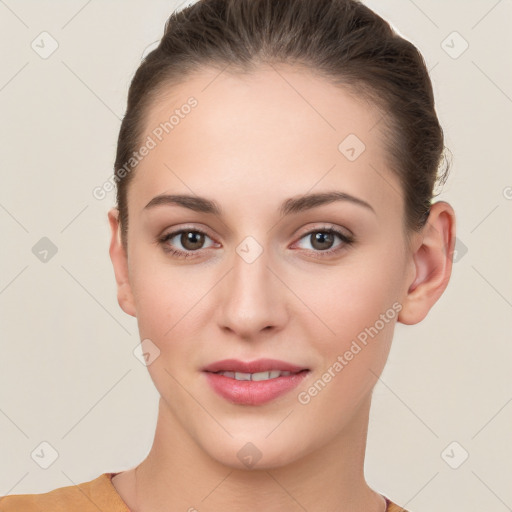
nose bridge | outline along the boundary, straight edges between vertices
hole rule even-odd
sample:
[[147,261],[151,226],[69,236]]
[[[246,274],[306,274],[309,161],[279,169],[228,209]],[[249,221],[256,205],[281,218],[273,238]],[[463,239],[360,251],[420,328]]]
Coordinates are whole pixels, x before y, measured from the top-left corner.
[[272,267],[272,259],[270,251],[257,241],[254,237],[248,236],[236,247],[232,260],[232,269],[226,277],[226,281],[222,294],[219,320],[222,327],[228,327],[241,336],[250,337],[266,327],[279,327],[285,320],[286,307],[283,286],[268,267]]

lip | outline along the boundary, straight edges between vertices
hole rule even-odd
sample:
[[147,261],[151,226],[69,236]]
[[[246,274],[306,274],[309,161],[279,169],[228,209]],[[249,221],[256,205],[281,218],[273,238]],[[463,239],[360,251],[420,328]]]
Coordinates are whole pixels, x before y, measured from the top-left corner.
[[309,369],[304,367],[299,366],[283,361],[272,359],[259,359],[254,361],[248,362],[232,359],[227,359],[215,362],[203,368],[203,371],[209,372],[230,371],[248,373],[255,373],[274,370],[285,371],[289,371],[295,373]]
[[[202,369],[209,384],[214,391],[229,402],[240,405],[261,405],[282,396],[298,386],[311,371],[308,369],[282,361],[270,359],[262,359],[250,362],[229,359],[213,363]],[[288,371],[292,374],[262,381],[240,381],[214,372],[227,371],[247,373],[256,373],[273,370]]]

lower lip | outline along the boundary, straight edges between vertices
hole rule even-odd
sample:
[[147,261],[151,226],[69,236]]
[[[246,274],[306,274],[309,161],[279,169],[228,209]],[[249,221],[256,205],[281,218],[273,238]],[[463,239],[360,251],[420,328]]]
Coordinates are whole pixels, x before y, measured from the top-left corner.
[[208,381],[214,391],[227,400],[233,403],[243,405],[259,405],[270,401],[290,391],[299,385],[309,372],[308,370],[287,376],[283,376],[263,381],[241,381],[218,374],[210,372],[205,372]]

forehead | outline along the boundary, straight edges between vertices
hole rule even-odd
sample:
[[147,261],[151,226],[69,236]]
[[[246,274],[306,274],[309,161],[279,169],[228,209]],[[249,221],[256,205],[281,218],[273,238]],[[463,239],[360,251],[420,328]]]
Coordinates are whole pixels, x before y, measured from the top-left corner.
[[396,203],[396,212],[401,213],[401,192],[398,180],[389,170],[384,140],[380,129],[381,113],[363,98],[344,88],[333,84],[306,71],[288,66],[268,66],[246,74],[230,73],[215,69],[205,69],[163,92],[147,112],[142,142],[152,140],[154,146],[136,167],[135,175],[128,192],[129,202],[138,213],[153,196],[170,191],[208,196],[221,191],[227,198],[227,191],[232,191],[234,196],[262,194],[269,200],[275,195],[276,200],[305,193],[313,189],[337,188],[361,196],[377,208]]

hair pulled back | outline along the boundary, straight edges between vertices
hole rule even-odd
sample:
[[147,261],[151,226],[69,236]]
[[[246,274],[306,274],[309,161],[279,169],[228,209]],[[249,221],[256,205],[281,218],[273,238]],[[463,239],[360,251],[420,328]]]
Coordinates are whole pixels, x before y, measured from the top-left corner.
[[[224,69],[229,66],[230,72],[248,73],[257,69],[258,65],[284,63],[302,67],[337,84],[347,87],[376,106],[383,116],[390,169],[397,174],[402,185],[405,207],[404,231],[419,231],[427,221],[436,182],[445,183],[449,166],[439,173],[444,153],[443,133],[435,111],[432,85],[422,56],[413,44],[396,34],[385,20],[357,0],[199,0],[198,2],[171,14],[166,23],[164,33],[157,47],[145,56],[134,75],[129,88],[127,107],[120,129],[115,162],[115,178],[140,145],[149,108],[175,84],[183,83],[194,72],[206,67]],[[122,240],[126,248],[128,221],[127,190],[134,174],[125,172],[117,181],[117,206],[120,216]]]

